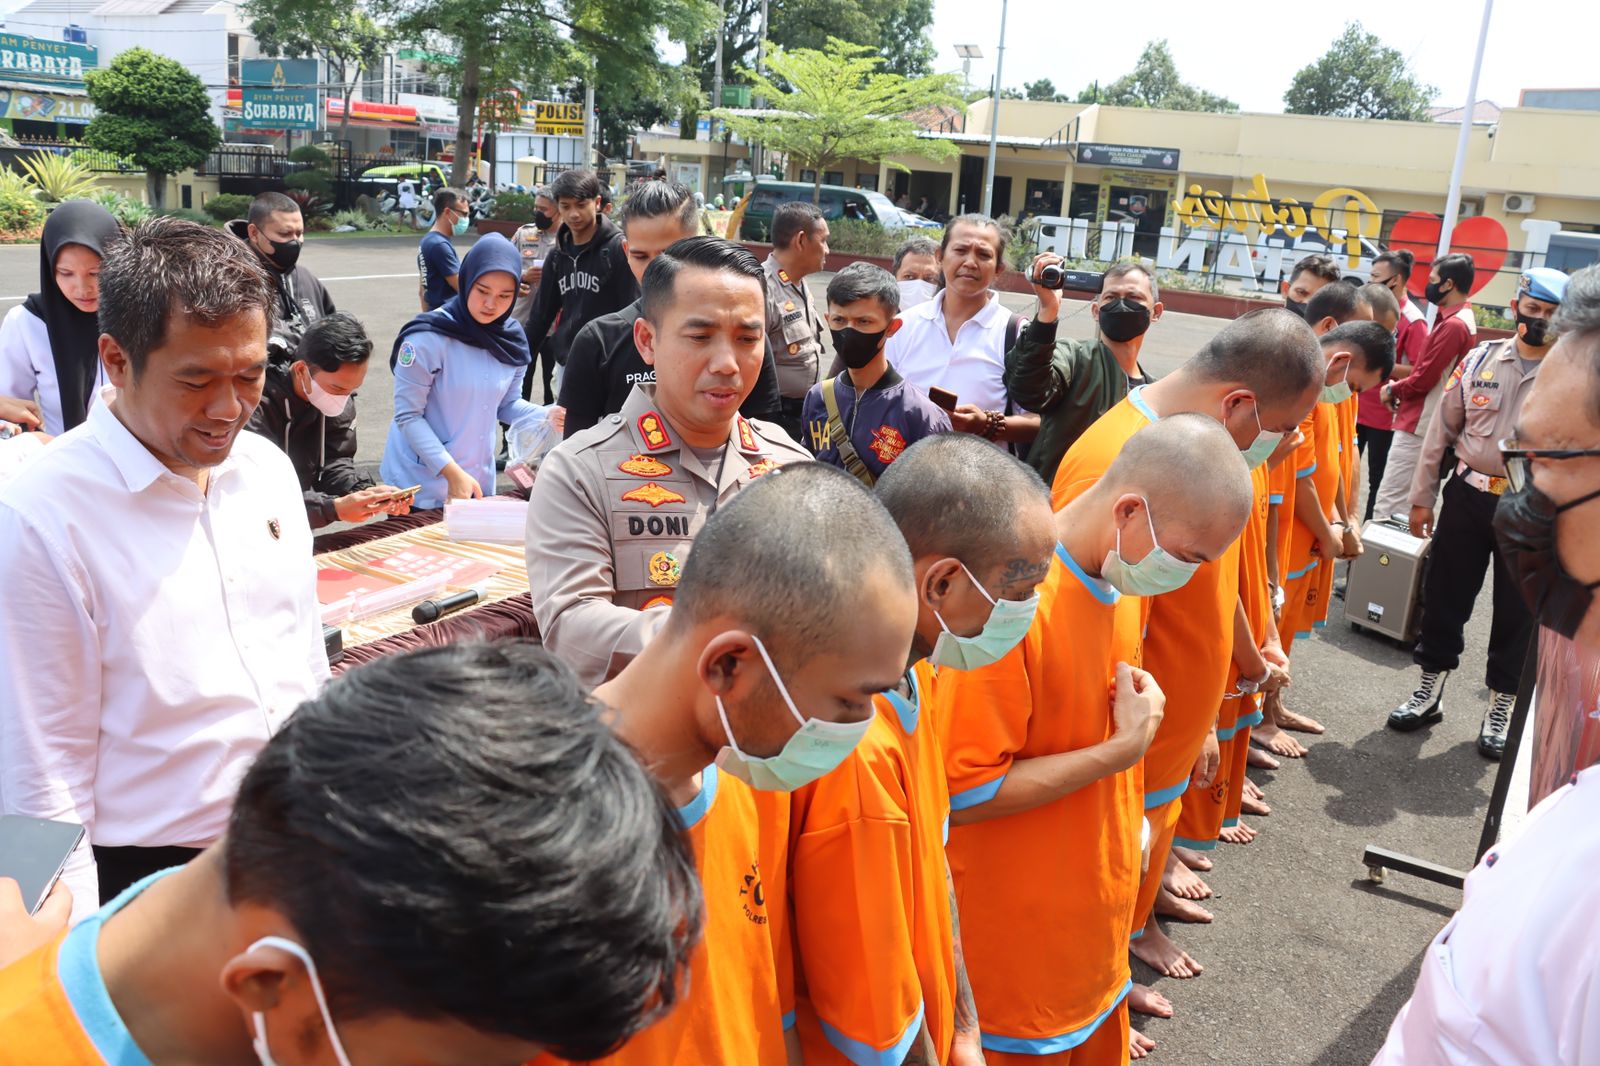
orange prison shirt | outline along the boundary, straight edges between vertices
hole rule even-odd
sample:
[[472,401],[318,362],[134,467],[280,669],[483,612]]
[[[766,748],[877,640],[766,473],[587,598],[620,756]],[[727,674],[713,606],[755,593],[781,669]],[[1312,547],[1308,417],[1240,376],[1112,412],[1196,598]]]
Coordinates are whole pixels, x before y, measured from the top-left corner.
[[[784,1000],[778,969],[788,954],[775,946],[775,938],[787,938],[785,872],[781,861],[786,851],[788,797],[774,805],[775,793],[758,792],[712,765],[703,770],[700,794],[678,811],[695,853],[705,904],[704,934],[691,959],[686,993],[672,1012],[630,1040],[621,1050],[598,1063],[661,1066],[723,1066],[730,1063],[785,1063]],[[783,838],[776,846],[762,834],[781,828]],[[535,1061],[541,1065],[563,1061],[546,1054]]]
[[1268,472],[1269,504],[1278,509],[1277,539],[1274,545],[1279,565],[1278,579],[1282,586],[1287,587],[1287,575],[1290,569],[1289,558],[1291,536],[1294,523],[1293,512],[1299,449],[1296,453],[1289,455],[1279,465]]
[[1359,394],[1354,394],[1340,405],[1341,442],[1344,474],[1346,479],[1346,499],[1352,515],[1358,513],[1356,505],[1361,459],[1357,446],[1356,430],[1359,399]]
[[794,936],[801,988],[796,1020],[806,1063],[900,1064],[917,1037],[924,1017],[941,1062],[948,1056],[954,1030],[955,977],[952,921],[944,842],[948,830],[949,798],[942,753],[933,717],[934,666],[920,660],[909,674],[911,699],[891,691],[875,698],[877,714],[861,745],[838,769],[793,794],[790,865]]
[[[1127,943],[1139,875],[1142,814],[1140,770],[1136,767],[1095,781],[1059,799],[1020,813],[952,827],[947,848],[960,911],[963,947],[987,1051],[1043,1056],[1064,1054],[1085,1044],[1115,1011],[1131,987]],[[939,678],[936,719],[943,744],[953,810],[977,806],[998,794],[1014,761],[1085,749],[1113,735],[1112,700],[1116,662],[1138,665],[1140,612],[1137,598],[1122,597],[1104,581],[1091,577],[1059,547],[1040,591],[1037,619],[1020,645],[998,663],[972,672],[944,671]]]
[[[1336,445],[1335,415],[1332,405],[1318,402],[1300,429],[1306,438],[1293,459],[1297,481],[1297,493],[1309,486],[1314,489],[1325,516],[1331,511],[1334,490],[1339,478]],[[1312,618],[1306,615],[1307,592],[1314,592],[1319,575],[1313,572],[1331,566],[1332,561],[1321,559],[1316,540],[1309,526],[1294,517],[1285,579],[1286,601],[1280,632],[1286,647],[1293,638],[1310,634]]]

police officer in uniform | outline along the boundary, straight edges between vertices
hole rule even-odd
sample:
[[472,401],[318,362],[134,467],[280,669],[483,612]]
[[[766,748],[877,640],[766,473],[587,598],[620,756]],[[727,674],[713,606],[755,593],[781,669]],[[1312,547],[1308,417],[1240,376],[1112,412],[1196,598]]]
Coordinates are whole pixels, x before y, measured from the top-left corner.
[[817,381],[823,324],[803,279],[808,275],[822,270],[828,251],[829,228],[820,210],[808,201],[781,204],[774,213],[771,229],[772,250],[763,267],[766,278],[766,330],[777,365],[782,403],[781,425],[793,440],[801,440],[804,397]]
[[621,410],[560,444],[542,463],[531,494],[525,552],[536,620],[545,645],[592,686],[612,676],[642,649],[665,617],[696,533],[719,504],[779,465],[811,458],[774,424],[744,419],[736,411],[757,381],[764,357],[764,274],[758,261],[740,246],[716,237],[693,237],[676,242],[654,260],[644,275],[641,315],[634,328],[639,354],[656,369],[656,385],[638,385]]
[[[1426,436],[1410,489],[1410,524],[1413,535],[1432,537],[1420,637],[1412,655],[1422,674],[1415,692],[1389,715],[1388,726],[1399,731],[1412,731],[1442,720],[1445,679],[1459,664],[1464,628],[1492,558],[1495,568],[1492,621],[1486,679],[1492,702],[1481,726],[1477,746],[1483,756],[1497,761],[1503,752],[1510,715],[1533,626],[1532,618],[1497,548],[1492,523],[1498,499],[1507,486],[1498,442],[1515,436],[1521,406],[1555,337],[1549,325],[1566,289],[1567,275],[1552,268],[1533,268],[1522,275],[1515,305],[1516,337],[1482,343],[1465,356],[1448,383]],[[1454,446],[1457,459],[1453,475],[1444,488],[1442,511],[1434,521],[1440,466],[1447,448]]]

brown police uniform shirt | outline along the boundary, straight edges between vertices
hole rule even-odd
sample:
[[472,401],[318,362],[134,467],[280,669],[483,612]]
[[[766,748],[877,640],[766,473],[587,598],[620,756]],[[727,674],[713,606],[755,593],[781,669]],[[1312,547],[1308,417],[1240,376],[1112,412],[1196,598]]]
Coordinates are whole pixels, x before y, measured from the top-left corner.
[[1458,460],[1470,469],[1493,478],[1503,478],[1506,472],[1497,442],[1515,435],[1520,409],[1535,380],[1541,361],[1526,362],[1518,356],[1514,337],[1484,343],[1467,354],[1447,382],[1432,420],[1428,425],[1411,485],[1410,504],[1419,507],[1434,508],[1439,485],[1439,467],[1447,448],[1453,445]]
[[638,385],[620,411],[566,440],[544,459],[530,497],[525,553],[535,615],[544,646],[575,669],[585,684],[594,685],[614,675],[643,648],[664,618],[694,537],[715,507],[775,466],[812,458],[776,425],[736,417],[720,460],[705,465],[654,406],[654,387]]
[[762,266],[767,278],[766,331],[777,366],[780,392],[784,399],[802,400],[811,386],[817,382],[822,324],[803,279],[791,279],[778,263],[774,255],[770,255]]

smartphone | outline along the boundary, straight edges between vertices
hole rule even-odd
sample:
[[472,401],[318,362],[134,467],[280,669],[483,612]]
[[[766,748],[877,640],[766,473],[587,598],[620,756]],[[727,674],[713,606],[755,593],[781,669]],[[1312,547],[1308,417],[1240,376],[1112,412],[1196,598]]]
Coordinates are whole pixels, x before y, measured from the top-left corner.
[[929,398],[935,405],[948,412],[953,412],[958,404],[957,394],[934,385],[927,390]]
[[394,493],[378,502],[387,503],[395,502],[406,499],[413,498],[419,493],[422,486],[421,484],[398,490]]
[[68,859],[84,836],[84,828],[77,824],[13,815],[0,816],[0,877],[10,877],[19,883],[23,900],[30,914],[36,913],[59,878]]

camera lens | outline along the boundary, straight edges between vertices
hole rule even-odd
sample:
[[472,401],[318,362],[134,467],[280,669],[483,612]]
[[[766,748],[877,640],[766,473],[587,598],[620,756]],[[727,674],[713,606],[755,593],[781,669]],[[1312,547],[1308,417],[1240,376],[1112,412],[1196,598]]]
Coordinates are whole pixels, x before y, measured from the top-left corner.
[[1064,276],[1063,268],[1055,263],[1043,267],[1039,272],[1037,282],[1042,288],[1059,289],[1063,286]]

